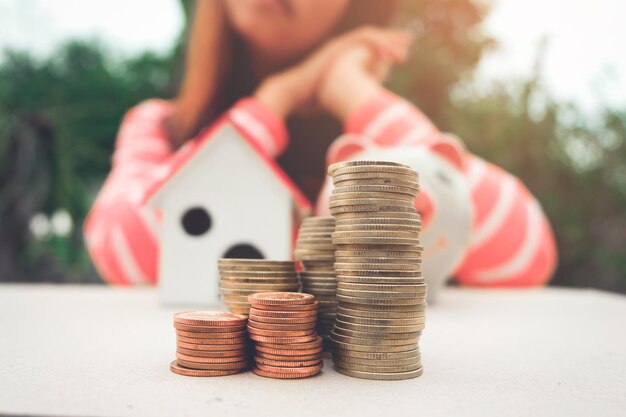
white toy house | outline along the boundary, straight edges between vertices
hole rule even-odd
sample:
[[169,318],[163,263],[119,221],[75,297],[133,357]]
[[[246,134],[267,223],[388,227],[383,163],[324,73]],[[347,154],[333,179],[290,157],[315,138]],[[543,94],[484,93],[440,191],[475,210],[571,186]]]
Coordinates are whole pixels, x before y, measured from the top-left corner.
[[288,260],[292,258],[294,232],[300,221],[311,210],[308,201],[275,162],[264,154],[230,123],[225,123],[216,130],[208,132],[181,152],[178,159],[163,173],[163,179],[148,195],[147,204],[161,212],[162,218],[160,229],[159,281],[161,300],[167,304],[188,304],[201,305],[214,304],[219,301],[217,259],[224,257]]

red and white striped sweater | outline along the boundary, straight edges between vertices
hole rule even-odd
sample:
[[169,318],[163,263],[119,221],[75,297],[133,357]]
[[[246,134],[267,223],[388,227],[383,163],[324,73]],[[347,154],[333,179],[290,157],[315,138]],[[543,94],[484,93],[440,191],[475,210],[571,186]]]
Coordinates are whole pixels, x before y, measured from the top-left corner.
[[[84,225],[87,246],[96,267],[106,281],[116,284],[156,283],[157,277],[158,243],[155,232],[159,220],[154,212],[142,206],[145,195],[154,183],[169,175],[171,165],[188,151],[188,146],[172,153],[162,122],[171,111],[171,105],[168,101],[150,100],[131,109],[123,120],[116,143],[112,170],[97,198]],[[548,281],[556,265],[556,250],[550,227],[538,204],[519,180],[497,167],[471,154],[466,154],[467,175],[472,191],[472,202],[475,214],[471,246],[456,276],[462,283],[475,285],[508,286],[538,285]],[[419,146],[440,139],[441,133],[418,109],[404,101],[385,93],[365,103],[346,121],[346,132],[360,135],[375,143],[390,146],[398,144]],[[229,121],[270,157],[277,157],[289,143],[284,121],[252,98],[239,101],[203,134],[208,134],[225,121]],[[353,151],[345,143],[340,146],[330,146],[328,160],[333,162],[347,158]]]

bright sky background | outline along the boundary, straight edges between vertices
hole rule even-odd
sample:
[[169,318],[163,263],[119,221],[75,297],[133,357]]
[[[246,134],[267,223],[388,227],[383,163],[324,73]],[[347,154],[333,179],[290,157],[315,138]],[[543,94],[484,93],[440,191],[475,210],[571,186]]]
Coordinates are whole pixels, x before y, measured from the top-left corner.
[[[622,22],[626,14],[626,2],[622,0],[485,0],[494,5],[485,28],[501,43],[501,49],[482,60],[477,77],[482,81],[523,77],[530,73],[539,41],[545,34],[549,41],[543,77],[547,86],[559,98],[573,100],[590,110],[602,103],[609,103],[615,106],[626,107],[626,25]],[[62,40],[73,37],[90,37],[100,39],[116,53],[129,54],[145,49],[163,50],[171,46],[181,27],[182,17],[177,0],[108,0],[104,1],[54,0],[0,0],[0,48],[8,46],[28,49],[45,56]]]

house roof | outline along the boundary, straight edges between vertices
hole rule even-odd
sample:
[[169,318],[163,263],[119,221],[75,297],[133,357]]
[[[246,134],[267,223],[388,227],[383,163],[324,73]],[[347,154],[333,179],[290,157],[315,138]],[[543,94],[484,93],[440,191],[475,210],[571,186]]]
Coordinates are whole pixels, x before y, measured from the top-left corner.
[[301,212],[308,214],[311,209],[311,204],[297,186],[272,158],[262,151],[258,144],[249,138],[246,133],[239,130],[226,119],[222,119],[209,128],[202,132],[196,140],[189,142],[175,154],[158,175],[159,179],[150,187],[144,197],[144,203],[148,203],[181,169],[199,153],[201,149],[215,137],[216,130],[223,129],[225,125],[230,125],[241,135],[271,172],[293,197],[294,201]]

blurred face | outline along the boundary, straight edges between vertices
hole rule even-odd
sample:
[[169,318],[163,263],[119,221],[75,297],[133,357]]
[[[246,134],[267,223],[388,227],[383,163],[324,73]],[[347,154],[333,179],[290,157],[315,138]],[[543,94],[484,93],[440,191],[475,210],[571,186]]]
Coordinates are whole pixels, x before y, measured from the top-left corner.
[[247,44],[256,54],[269,59],[277,63],[286,62],[312,47],[330,33],[349,5],[350,0],[225,0],[226,14],[235,31],[240,34]]

